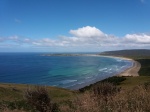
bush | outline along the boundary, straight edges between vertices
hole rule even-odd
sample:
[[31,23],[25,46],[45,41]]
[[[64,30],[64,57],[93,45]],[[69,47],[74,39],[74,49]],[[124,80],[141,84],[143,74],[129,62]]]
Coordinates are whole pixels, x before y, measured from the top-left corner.
[[127,77],[123,77],[113,76],[114,77],[110,77],[100,81],[93,84],[90,84],[90,85],[79,89],[79,91],[83,93],[84,92],[91,89],[94,85],[96,85],[100,83],[111,83],[115,85],[120,85],[121,82],[127,79],[125,78]]
[[37,110],[41,112],[54,112],[58,110],[58,105],[54,103],[52,103],[52,101],[49,96],[48,94],[48,90],[47,92],[46,88],[38,86],[37,86],[33,89],[27,89],[25,92],[25,98],[29,104]]
[[120,91],[120,88],[119,88],[113,84],[108,82],[104,82],[106,83],[100,83],[96,85],[93,87],[93,91],[96,96],[102,96],[100,95],[107,96],[112,95]]
[[60,108],[64,111],[63,112],[102,112],[150,112],[150,84],[148,83],[147,83],[144,85],[140,85],[130,90],[119,90],[113,85],[109,83],[103,83],[94,88],[95,89],[93,93],[91,92],[84,92],[84,93],[79,95],[75,100],[73,100],[71,104],[72,104],[74,108],[68,107],[66,106]]
[[114,77],[110,77],[103,80],[100,82],[106,82],[113,83],[115,85],[120,85],[121,82],[127,79],[124,77],[112,76]]

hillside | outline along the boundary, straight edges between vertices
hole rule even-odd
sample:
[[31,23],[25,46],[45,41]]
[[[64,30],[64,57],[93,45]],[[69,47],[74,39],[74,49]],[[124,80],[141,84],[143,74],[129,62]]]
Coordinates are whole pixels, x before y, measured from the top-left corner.
[[108,51],[100,53],[100,55],[104,55],[115,56],[131,57],[142,58],[142,57],[146,58],[150,58],[150,49],[135,49],[131,50],[124,50],[112,51]]

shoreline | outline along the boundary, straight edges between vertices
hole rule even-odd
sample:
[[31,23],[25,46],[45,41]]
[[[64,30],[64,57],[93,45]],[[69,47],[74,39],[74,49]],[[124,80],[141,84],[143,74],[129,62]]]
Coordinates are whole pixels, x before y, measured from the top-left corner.
[[[139,76],[138,71],[140,70],[141,66],[142,65],[138,62],[130,58],[125,57],[111,56],[100,55],[100,56],[112,58],[119,58],[124,60],[128,60],[133,62],[133,65],[129,68],[125,70],[118,74],[113,75],[115,76],[122,77],[124,76],[128,76],[135,77]],[[95,84],[101,81],[100,79],[99,81],[97,81],[93,83],[83,87],[78,88],[77,90],[83,89],[87,87]]]
[[119,74],[115,75],[118,76],[133,76],[134,77],[139,76],[138,71],[140,70],[141,66],[141,64],[139,62],[132,60],[133,62],[133,66],[127,69]]
[[113,56],[109,56],[105,55],[107,56],[103,55],[99,55],[102,56],[106,57],[119,58],[124,60],[128,60],[133,62],[133,66],[127,69],[120,73],[115,75],[116,76],[134,76],[132,77],[136,76],[139,76],[138,71],[140,70],[141,66],[142,65],[138,62],[130,58],[125,57]]
[[107,56],[105,57],[119,58],[124,60],[128,60],[133,62],[133,66],[132,66],[129,68],[120,73],[115,75],[116,76],[131,76],[136,77],[134,76],[139,76],[138,71],[140,70],[141,66],[142,65],[138,62],[130,58],[125,57],[111,56]]

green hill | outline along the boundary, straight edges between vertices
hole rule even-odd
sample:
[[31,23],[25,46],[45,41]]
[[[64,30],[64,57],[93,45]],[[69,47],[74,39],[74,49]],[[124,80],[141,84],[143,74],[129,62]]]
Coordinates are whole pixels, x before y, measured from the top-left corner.
[[100,53],[100,55],[104,55],[115,56],[131,57],[136,58],[144,58],[142,57],[146,58],[150,58],[150,50],[148,49],[135,49],[131,50],[124,50],[112,51],[108,51]]

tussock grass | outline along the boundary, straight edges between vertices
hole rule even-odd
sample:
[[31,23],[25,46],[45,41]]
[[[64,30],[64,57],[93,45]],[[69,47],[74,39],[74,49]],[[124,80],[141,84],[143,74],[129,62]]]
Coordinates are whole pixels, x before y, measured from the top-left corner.
[[[25,90],[29,88],[34,89],[35,85],[18,84],[10,84],[0,83],[0,102],[4,100],[5,101],[9,101],[22,100],[24,99],[23,95]],[[57,102],[60,102],[67,99],[70,99],[75,96],[73,95],[77,92],[76,91],[72,91],[67,89],[55,87],[46,86],[46,88],[48,92],[48,93],[52,99],[53,99]]]
[[[150,112],[150,84],[146,84],[146,86],[144,85],[140,85],[135,87],[131,90],[126,90],[116,91],[115,94],[106,94],[106,95],[102,92],[98,94],[98,95],[93,92],[86,92],[82,94],[81,95],[76,97],[76,99],[72,101],[71,105],[65,106],[60,107],[62,111],[63,112]],[[113,88],[115,88],[114,86]],[[106,99],[107,97],[107,101]]]
[[131,89],[130,90],[134,88],[135,86],[140,85],[147,83],[149,83],[150,81],[150,77],[148,76],[141,76],[137,77],[127,77],[125,78],[127,79],[122,82],[121,83],[119,86],[120,87],[123,89],[127,90]]
[[[111,83],[105,82],[104,82],[97,85],[90,90],[80,94],[76,94],[76,95],[72,100],[72,98],[62,102],[57,102],[57,104],[53,102],[54,100],[49,96],[48,91],[46,88],[37,87],[26,90],[25,95],[26,100],[22,101],[22,106],[18,107],[11,109],[8,105],[9,102],[1,103],[6,107],[0,110],[4,110],[1,112],[150,112],[150,84],[149,82],[142,84],[136,86],[131,89],[122,89],[119,87]],[[19,106],[21,103],[20,101],[18,104],[16,100],[15,104],[14,102],[15,106]],[[27,106],[31,107],[27,110],[28,109],[23,107]]]

